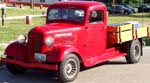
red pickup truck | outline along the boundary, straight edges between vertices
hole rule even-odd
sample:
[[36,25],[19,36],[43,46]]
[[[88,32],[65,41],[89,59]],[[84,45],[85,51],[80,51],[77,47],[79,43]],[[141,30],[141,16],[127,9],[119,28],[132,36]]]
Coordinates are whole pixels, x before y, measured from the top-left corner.
[[149,35],[149,27],[141,29],[146,31],[146,35],[143,33],[143,36],[137,35],[142,31],[140,30],[136,30],[132,24],[128,23],[108,26],[107,21],[107,9],[105,5],[101,2],[79,1],[72,1],[70,2],[61,2],[50,5],[47,11],[46,24],[32,28],[28,33],[28,36],[20,35],[18,38],[18,40],[12,43],[6,48],[5,52],[6,58],[2,58],[1,61],[5,63],[9,71],[13,74],[21,74],[25,72],[29,68],[44,69],[49,70],[53,70],[57,71],[60,79],[65,82],[69,82],[74,80],[77,77],[80,70],[80,64],[82,63],[84,67],[90,67],[95,65],[112,59],[117,57],[124,56],[128,63],[137,63],[142,55],[143,51],[142,50],[142,37],[145,36]]

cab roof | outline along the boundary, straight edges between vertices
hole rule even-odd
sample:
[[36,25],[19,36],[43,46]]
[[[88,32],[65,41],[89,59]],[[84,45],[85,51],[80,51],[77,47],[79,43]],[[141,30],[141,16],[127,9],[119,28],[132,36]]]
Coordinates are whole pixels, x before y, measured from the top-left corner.
[[69,1],[65,2],[60,2],[50,5],[50,7],[55,8],[59,7],[63,8],[68,7],[83,8],[88,9],[86,8],[95,7],[104,7],[105,8],[106,7],[104,3],[100,2],[90,1]]

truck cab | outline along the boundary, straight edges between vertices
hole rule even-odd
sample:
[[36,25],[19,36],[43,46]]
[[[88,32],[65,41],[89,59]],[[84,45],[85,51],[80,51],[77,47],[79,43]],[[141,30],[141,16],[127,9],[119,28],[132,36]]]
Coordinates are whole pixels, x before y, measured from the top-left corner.
[[[107,61],[116,57],[128,55],[127,47],[130,47],[130,43],[132,46],[132,42],[125,44],[109,44],[108,41],[109,41],[107,25],[107,10],[106,6],[102,3],[101,2],[79,1],[73,1],[69,2],[61,2],[50,5],[47,11],[46,22],[44,25],[35,27],[30,30],[27,37],[23,35],[20,35],[16,41],[12,43],[7,47],[5,51],[5,55],[7,55],[7,57],[2,59],[1,61],[6,63],[6,65],[9,71],[14,74],[21,74],[25,72],[27,68],[33,68],[50,70],[54,70],[58,72],[59,74],[59,78],[63,81],[68,82],[72,81],[77,77],[78,73],[80,70],[80,65],[82,62],[85,67],[90,67],[102,62]],[[127,57],[127,61],[133,63],[137,63],[141,55],[141,41],[136,40],[136,50],[137,48],[136,55],[136,59],[130,56]],[[122,51],[121,47],[124,47],[123,51]],[[134,59],[134,61],[132,60],[130,59]]]

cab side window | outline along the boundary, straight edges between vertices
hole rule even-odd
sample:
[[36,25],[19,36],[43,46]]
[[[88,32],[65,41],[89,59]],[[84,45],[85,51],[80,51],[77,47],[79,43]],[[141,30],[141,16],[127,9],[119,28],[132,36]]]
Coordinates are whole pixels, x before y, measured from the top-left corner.
[[90,22],[90,23],[97,22],[103,22],[104,20],[104,15],[103,11],[99,10],[97,11],[92,11],[90,14],[90,20],[89,18]]

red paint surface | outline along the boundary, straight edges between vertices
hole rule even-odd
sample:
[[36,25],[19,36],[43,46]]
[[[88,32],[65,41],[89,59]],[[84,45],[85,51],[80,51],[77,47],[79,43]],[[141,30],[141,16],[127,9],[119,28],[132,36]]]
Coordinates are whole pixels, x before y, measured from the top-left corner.
[[3,59],[1,60],[2,62],[15,64],[26,68],[40,68],[50,70],[58,70],[58,65],[42,64],[43,63],[24,63],[20,61],[10,59],[6,58],[8,59]]

